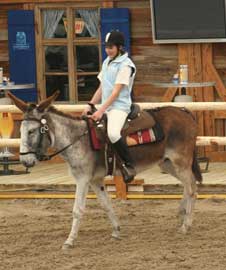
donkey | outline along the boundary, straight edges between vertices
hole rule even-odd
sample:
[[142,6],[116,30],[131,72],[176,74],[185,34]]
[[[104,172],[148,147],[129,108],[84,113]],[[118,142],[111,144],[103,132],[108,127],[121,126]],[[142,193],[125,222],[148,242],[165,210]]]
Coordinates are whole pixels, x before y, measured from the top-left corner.
[[[73,247],[78,234],[79,226],[85,207],[87,193],[90,186],[96,194],[107,214],[113,227],[112,237],[116,238],[120,238],[120,226],[111,204],[103,183],[103,179],[105,175],[105,162],[104,151],[92,151],[90,144],[89,135],[87,129],[87,123],[80,117],[76,117],[59,111],[50,104],[59,96],[57,92],[38,104],[27,104],[10,93],[9,96],[14,102],[17,107],[24,113],[24,118],[21,124],[20,161],[27,167],[32,167],[39,161],[44,159],[46,152],[49,147],[54,147],[69,165],[70,170],[76,181],[77,186],[76,191],[76,198],[73,208],[73,218],[72,227],[69,235],[63,246],[64,249]],[[195,147],[197,132],[197,125],[191,113],[184,109],[168,106],[151,111],[162,127],[166,138],[160,142],[137,146],[130,148],[131,153],[135,160],[136,168],[138,172],[143,170],[155,162],[166,172],[172,175],[182,182],[184,188],[183,197],[180,204],[179,213],[182,221],[181,232],[186,233],[192,224],[192,215],[197,193],[196,181],[202,182],[202,176],[196,158],[195,151]]]

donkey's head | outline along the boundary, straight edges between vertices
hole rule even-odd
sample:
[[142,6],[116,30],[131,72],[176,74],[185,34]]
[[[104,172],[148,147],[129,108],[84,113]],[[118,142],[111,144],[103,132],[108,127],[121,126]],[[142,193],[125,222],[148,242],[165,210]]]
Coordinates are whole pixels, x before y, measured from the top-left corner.
[[24,113],[24,118],[21,124],[20,133],[21,133],[20,154],[20,160],[24,166],[29,167],[34,166],[37,162],[42,160],[49,146],[53,143],[54,139],[53,135],[49,130],[49,129],[45,115],[48,108],[51,104],[57,97],[59,94],[59,90],[51,96],[37,105],[33,104],[27,104],[10,93],[7,94],[13,101],[18,108]]

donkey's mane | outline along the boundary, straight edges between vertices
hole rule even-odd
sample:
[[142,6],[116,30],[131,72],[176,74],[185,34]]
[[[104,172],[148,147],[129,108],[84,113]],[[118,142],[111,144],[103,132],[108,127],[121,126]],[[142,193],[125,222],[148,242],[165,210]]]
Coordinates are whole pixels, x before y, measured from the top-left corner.
[[62,111],[57,110],[54,106],[51,106],[48,110],[48,112],[51,112],[57,115],[62,116],[66,118],[79,121],[83,120],[81,116],[75,116],[71,114],[62,112]]

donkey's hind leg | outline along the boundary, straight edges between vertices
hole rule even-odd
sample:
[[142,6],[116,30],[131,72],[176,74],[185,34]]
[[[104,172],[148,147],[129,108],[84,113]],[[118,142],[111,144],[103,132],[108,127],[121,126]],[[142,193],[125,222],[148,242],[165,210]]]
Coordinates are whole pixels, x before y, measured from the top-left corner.
[[[159,166],[162,170],[163,171],[170,174],[176,178],[178,179],[178,174],[177,176],[176,170],[172,162],[169,158],[166,158],[160,162],[159,165]],[[182,218],[185,214],[186,210],[185,209],[186,200],[186,196],[183,196],[180,203],[178,213],[179,217]]]
[[98,180],[99,181],[93,181],[91,182],[91,186],[93,190],[96,194],[101,205],[104,209],[105,210],[108,217],[109,218],[113,228],[112,237],[119,239],[120,237],[120,228],[117,217],[116,216],[113,209],[112,204],[108,195],[106,191],[102,181]]
[[69,235],[62,248],[65,249],[72,248],[74,245],[74,241],[76,240],[78,233],[80,222],[82,217],[84,213],[86,200],[86,196],[88,192],[89,184],[88,178],[86,179],[85,179],[81,177],[77,182],[76,185],[76,198],[74,202],[73,211],[73,220],[71,230]]
[[185,233],[186,233],[189,228],[191,227],[192,223],[192,214],[194,207],[196,199],[196,195],[197,189],[195,180],[191,169],[187,169],[192,166],[182,166],[181,162],[176,162],[172,161],[168,158],[167,158],[159,164],[160,168],[161,168],[166,172],[167,172],[181,181],[184,187],[183,197],[180,203],[179,210],[179,216],[180,216],[182,220],[182,224],[181,231]]
[[191,228],[192,222],[192,217],[195,203],[197,195],[197,189],[196,182],[193,175],[192,170],[187,167],[186,169],[178,171],[177,173],[178,177],[178,179],[182,182],[184,187],[183,198],[181,202],[180,209],[181,214],[183,219],[182,218],[182,223],[181,232],[185,233]]

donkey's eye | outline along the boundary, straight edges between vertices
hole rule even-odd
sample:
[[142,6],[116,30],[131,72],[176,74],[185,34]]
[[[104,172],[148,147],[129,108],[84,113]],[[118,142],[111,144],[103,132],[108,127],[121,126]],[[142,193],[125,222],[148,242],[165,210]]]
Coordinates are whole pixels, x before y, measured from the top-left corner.
[[34,128],[33,130],[29,130],[28,133],[30,135],[34,134],[35,130]]

